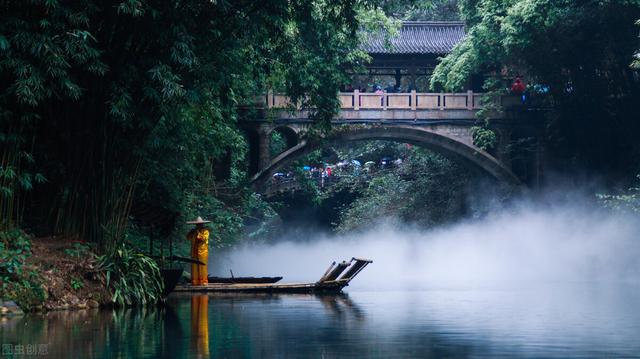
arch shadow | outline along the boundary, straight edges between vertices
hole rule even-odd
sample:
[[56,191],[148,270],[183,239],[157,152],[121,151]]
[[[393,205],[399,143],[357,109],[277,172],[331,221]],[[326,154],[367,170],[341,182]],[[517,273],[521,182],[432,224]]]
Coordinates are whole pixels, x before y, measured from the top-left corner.
[[285,139],[287,150],[292,148],[296,146],[299,142],[298,135],[295,130],[288,126],[279,126],[272,129],[269,134],[270,136],[274,132],[279,133]]

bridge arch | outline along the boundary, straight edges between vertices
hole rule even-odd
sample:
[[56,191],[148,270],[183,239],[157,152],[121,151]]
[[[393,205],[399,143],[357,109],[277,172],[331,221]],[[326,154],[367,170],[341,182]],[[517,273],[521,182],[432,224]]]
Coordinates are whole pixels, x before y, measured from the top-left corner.
[[253,176],[251,180],[255,188],[260,188],[278,169],[299,157],[309,153],[316,149],[329,144],[353,141],[376,140],[387,140],[408,143],[427,148],[454,160],[458,160],[467,165],[478,168],[501,182],[513,185],[520,185],[521,181],[512,173],[510,169],[490,154],[476,147],[444,134],[417,127],[390,125],[382,125],[373,127],[341,129],[338,133],[329,136],[324,142],[316,141],[302,140],[295,146],[285,151],[271,160],[267,166]]

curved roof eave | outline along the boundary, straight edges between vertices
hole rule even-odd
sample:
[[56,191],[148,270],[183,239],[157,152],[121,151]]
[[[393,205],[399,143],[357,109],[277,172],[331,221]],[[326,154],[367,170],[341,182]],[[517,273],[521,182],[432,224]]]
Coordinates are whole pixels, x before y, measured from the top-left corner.
[[365,35],[365,42],[361,46],[362,50],[370,54],[427,54],[444,55],[449,53],[465,36],[465,26],[463,22],[420,22],[404,21],[398,35],[388,38],[384,32],[382,31]]

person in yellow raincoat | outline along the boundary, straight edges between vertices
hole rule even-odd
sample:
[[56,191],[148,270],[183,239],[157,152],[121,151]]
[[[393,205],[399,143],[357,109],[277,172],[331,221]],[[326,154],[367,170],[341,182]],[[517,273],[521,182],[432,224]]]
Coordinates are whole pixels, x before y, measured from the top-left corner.
[[190,221],[186,224],[194,224],[197,226],[189,232],[186,238],[191,241],[191,253],[192,259],[205,263],[203,265],[199,264],[192,264],[191,276],[192,280],[192,285],[204,285],[208,284],[208,271],[207,267],[208,261],[208,256],[209,248],[208,250],[209,229],[204,226],[206,223],[212,223],[199,217],[194,221]]

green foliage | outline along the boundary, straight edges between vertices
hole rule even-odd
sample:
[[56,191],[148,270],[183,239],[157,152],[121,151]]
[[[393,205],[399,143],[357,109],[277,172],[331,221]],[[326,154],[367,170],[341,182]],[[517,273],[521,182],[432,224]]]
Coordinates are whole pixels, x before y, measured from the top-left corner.
[[[201,215],[214,221],[223,231],[216,231],[216,238],[229,242],[236,239],[243,221],[243,215],[250,205],[247,200],[245,157],[247,144],[245,140],[234,123],[225,121],[223,114],[212,106],[204,108],[194,107],[185,110],[177,117],[163,117],[152,133],[146,147],[141,173],[134,201],[142,207],[167,216],[165,221],[174,220],[180,212],[180,223]],[[223,158],[229,153],[229,176],[226,180],[217,178],[213,164],[216,159]],[[175,226],[173,232],[164,234],[174,236],[174,243],[184,242],[184,226]],[[156,226],[159,223],[146,223],[139,221],[137,225]]]
[[[258,2],[191,0],[179,4],[159,0],[98,2],[90,0],[73,2],[4,1],[0,35],[0,75],[3,81],[0,98],[0,147],[12,158],[0,158],[0,192],[13,203],[1,218],[13,219],[25,212],[39,220],[27,224],[44,233],[65,233],[95,242],[104,250],[113,245],[112,238],[122,238],[131,217],[132,208],[146,207],[162,213],[185,214],[195,209],[190,198],[197,196],[210,205],[205,211],[223,210],[229,222],[238,222],[254,204],[247,193],[245,146],[238,124],[238,106],[249,102],[269,87],[284,89],[296,102],[313,109],[310,116],[323,128],[339,108],[336,88],[346,80],[348,70],[362,63],[365,56],[357,50],[358,12],[373,8],[373,1],[278,1]],[[211,172],[212,166],[230,157],[230,177]],[[44,179],[48,182],[35,188],[28,203],[16,201],[28,189]],[[38,170],[29,169],[17,155],[28,152]]]
[[83,288],[84,285],[82,281],[76,278],[71,278],[70,283],[71,288],[76,291],[77,291]]
[[[247,207],[246,205],[244,216],[244,227],[238,227],[236,235],[241,233],[245,235],[249,238],[265,237],[276,231],[275,225],[276,225],[275,221],[278,217],[278,216],[273,207],[262,199],[258,194],[250,193],[246,201]],[[230,245],[234,242],[228,241],[224,244],[224,240],[220,245]]]
[[121,244],[102,255],[97,258],[97,269],[105,273],[106,284],[112,291],[112,301],[117,305],[126,306],[152,304],[160,301],[163,288],[163,281],[157,263],[152,259],[144,255],[131,250],[127,245]]
[[460,0],[461,14],[467,25],[467,36],[435,69],[431,82],[432,88],[455,91],[463,88],[471,75],[482,74],[490,80],[486,88],[499,94],[511,86],[515,76],[521,75],[528,88],[526,105],[534,108],[552,106],[553,110],[543,114],[532,112],[527,116],[537,116],[544,125],[549,165],[560,171],[586,171],[611,174],[617,176],[636,165],[640,159],[640,146],[636,135],[640,129],[640,124],[635,119],[640,98],[640,83],[630,66],[638,49],[638,28],[634,24],[640,16],[640,2],[636,0],[615,1],[481,0]]
[[482,126],[474,126],[471,128],[473,144],[483,150],[487,151],[492,149],[496,147],[497,141],[497,137],[496,133],[492,130]]
[[[21,194],[31,191],[35,184],[43,184],[46,180],[43,175],[34,168],[34,161],[32,156],[28,153],[20,151],[21,139],[12,133],[11,129],[6,129],[2,128],[0,131],[0,149],[4,150],[3,154],[0,158],[0,228],[10,228],[20,223],[24,210],[23,205],[24,195]],[[0,124],[2,122],[3,115],[0,112]]]
[[3,291],[10,282],[20,280],[23,275],[23,266],[26,260],[31,255],[31,242],[27,235],[22,231],[17,229],[0,231],[0,279]]
[[[354,182],[348,183],[352,190],[359,193],[357,199],[341,212],[340,221],[337,230],[343,232],[370,227],[388,219],[393,219],[426,227],[442,224],[460,217],[465,213],[466,186],[469,180],[468,173],[452,162],[440,156],[421,149],[412,148],[408,150],[403,148],[407,153],[404,162],[396,168],[356,178]],[[335,190],[343,190],[338,185]],[[391,155],[387,150],[385,155]]]
[[[596,196],[604,207],[617,212],[640,214],[640,186],[629,187],[624,193],[614,194],[597,194]],[[640,175],[638,175],[636,179],[640,180]]]
[[395,142],[387,141],[366,141],[355,145],[351,144],[333,149],[337,154],[339,158],[352,160],[353,159],[359,160],[362,163],[369,161],[377,162],[381,158],[385,156],[407,157],[412,151],[407,148],[406,144],[399,144]]
[[86,257],[86,256],[90,255],[90,251],[91,247],[88,244],[76,242],[74,243],[73,243],[71,248],[66,248],[62,251],[68,256],[78,258]]
[[9,299],[14,300],[23,310],[28,311],[41,304],[46,298],[46,293],[41,285],[42,280],[36,272],[26,268],[25,264],[27,259],[31,254],[31,242],[29,238],[23,231],[16,229],[6,230],[0,232],[0,298]]
[[287,144],[282,134],[277,131],[273,131],[271,134],[270,141],[270,152],[271,158],[273,158],[283,152],[287,148]]
[[347,210],[341,215],[338,231],[345,232],[357,229],[365,229],[397,216],[407,208],[407,203],[402,201],[407,193],[408,187],[408,183],[401,180],[396,174],[389,174],[373,178],[369,183],[362,196],[351,204]]
[[[370,228],[389,220],[427,228],[447,223],[468,215],[481,216],[486,213],[488,205],[484,197],[490,191],[498,204],[509,196],[508,189],[496,186],[492,179],[428,150],[406,144],[389,141],[362,141],[327,147],[296,163],[292,170],[303,189],[300,195],[310,199],[319,215],[326,222],[332,223],[339,233]],[[324,162],[333,164],[344,161],[358,160],[362,164],[372,161],[377,165],[356,167],[350,165],[334,168],[333,175],[340,180],[320,189],[317,180],[311,180],[301,169],[303,165],[317,165]],[[380,160],[384,157],[403,160],[387,166],[380,166]]]
[[14,300],[19,307],[24,311],[32,311],[39,307],[47,299],[47,295],[41,284],[43,279],[34,271],[28,271],[22,275],[22,279],[18,281],[9,282],[6,289],[3,292],[3,297],[9,299]]
[[422,21],[452,21],[460,19],[458,7],[458,0],[420,0],[416,1],[398,0],[384,0],[378,4],[385,13],[394,18],[403,20]]

